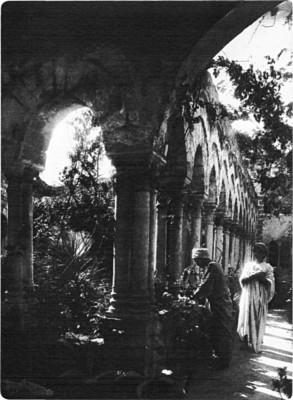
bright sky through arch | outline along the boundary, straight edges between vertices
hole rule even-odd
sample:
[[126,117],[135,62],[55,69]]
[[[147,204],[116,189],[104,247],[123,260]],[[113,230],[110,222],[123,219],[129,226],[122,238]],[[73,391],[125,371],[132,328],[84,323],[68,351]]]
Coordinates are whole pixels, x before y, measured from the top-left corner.
[[[69,166],[70,164],[69,154],[73,152],[76,142],[74,138],[75,130],[71,123],[75,118],[80,117],[85,110],[85,108],[80,108],[80,109],[73,111],[66,116],[62,121],[58,123],[53,131],[47,154],[45,170],[40,175],[41,179],[45,181],[48,185],[60,186],[61,184],[59,177],[65,166]],[[105,154],[102,159],[102,162],[99,166],[99,176],[103,179],[109,179],[113,174],[114,168],[109,158]],[[93,140],[102,134],[99,126],[91,129],[88,139]]]
[[74,144],[74,131],[73,127],[69,125],[67,119],[63,119],[56,127],[52,133],[51,140],[46,155],[46,163],[44,172],[39,176],[48,184],[57,186],[61,184],[59,177],[60,172],[69,164],[69,153],[73,152]]
[[[222,56],[241,64],[243,68],[248,68],[251,63],[255,69],[263,70],[267,68],[266,55],[276,60],[275,68],[280,69],[285,68],[292,72],[292,60],[293,40],[291,22],[286,21],[286,19],[292,11],[292,0],[281,3],[277,8],[277,12],[274,16],[269,12],[264,15],[248,27],[219,52],[215,58]],[[221,72],[218,78],[213,78],[218,90],[220,102],[227,106],[236,107],[241,104],[239,100],[234,98],[232,84],[229,84],[229,79],[227,74]],[[259,126],[253,118],[251,120],[243,121],[234,121],[232,125],[235,129],[248,133]],[[281,89],[282,98],[285,104],[293,101],[293,80],[289,79]]]

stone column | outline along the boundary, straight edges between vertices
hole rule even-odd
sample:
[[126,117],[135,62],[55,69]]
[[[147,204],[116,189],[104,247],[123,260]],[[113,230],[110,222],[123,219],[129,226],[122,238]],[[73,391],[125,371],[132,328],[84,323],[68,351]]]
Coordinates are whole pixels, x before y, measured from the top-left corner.
[[215,255],[215,260],[221,264],[223,267],[224,265],[224,235],[223,230],[224,232],[223,223],[223,215],[218,213],[215,220],[216,226],[216,236]]
[[8,198],[8,230],[7,263],[9,270],[7,271],[8,281],[8,301],[9,307],[13,307],[18,315],[17,321],[21,330],[29,328],[28,312],[31,304],[33,287],[33,201],[32,190],[34,173],[30,168],[25,168],[22,172],[17,174],[8,176],[8,186],[7,190]]
[[224,249],[223,254],[224,252],[223,268],[226,275],[228,272],[228,267],[230,260],[230,229],[231,223],[230,219],[226,218],[224,218],[223,230],[224,242]]
[[203,197],[198,196],[194,196],[192,199],[190,204],[191,208],[191,249],[201,247],[201,240],[202,218],[202,213]]
[[157,209],[158,216],[157,223],[157,248],[156,271],[156,278],[161,282],[166,282],[166,277],[167,255],[167,198],[162,197],[158,200]]
[[234,270],[235,268],[235,238],[236,240],[235,227],[233,223],[230,228],[230,250],[229,263]]
[[238,229],[235,229],[235,238],[234,255],[234,267],[236,270],[239,266],[239,261],[240,263],[239,257],[240,245],[239,238],[239,234]]
[[169,275],[169,281],[171,285],[175,283],[179,278],[182,272],[183,266],[183,223],[185,198],[184,194],[181,194],[175,198],[171,201],[169,210],[169,214],[171,218],[170,229],[170,239],[169,246],[170,244]]
[[214,238],[214,228],[215,208],[215,204],[210,203],[206,203],[204,207],[205,223],[206,246],[209,252],[212,260],[214,256],[213,252]]
[[132,249],[132,263],[131,286],[133,301],[132,308],[143,311],[147,308],[150,302],[150,294],[149,287],[151,271],[151,264],[153,268],[153,262],[151,259],[150,249],[151,241],[150,235],[151,229],[150,219],[151,215],[150,198],[150,191],[146,189],[141,188],[134,193],[134,215],[133,226]]
[[156,268],[157,252],[157,234],[158,226],[157,221],[158,223],[157,214],[157,190],[151,190],[150,195],[150,221],[149,244],[149,270],[148,268],[149,274],[149,280],[148,285],[151,304],[154,302],[154,281]]
[[132,214],[133,200],[133,192],[131,186],[123,185],[123,182],[120,183],[121,179],[118,178],[115,187],[116,194],[115,199],[115,214],[116,226],[114,252],[113,267],[113,280],[112,295],[109,312],[122,313],[126,310],[131,294],[131,243],[133,218]]
[[244,248],[244,236],[245,234],[243,226],[241,226],[239,230],[239,270],[242,270],[243,266]]
[[152,302],[154,281],[155,254],[156,210],[156,191],[152,190],[151,185],[151,176],[139,172],[135,175],[124,172],[117,174],[116,181],[116,226],[115,253],[112,297],[109,311],[115,314],[119,315],[148,312],[149,307]]

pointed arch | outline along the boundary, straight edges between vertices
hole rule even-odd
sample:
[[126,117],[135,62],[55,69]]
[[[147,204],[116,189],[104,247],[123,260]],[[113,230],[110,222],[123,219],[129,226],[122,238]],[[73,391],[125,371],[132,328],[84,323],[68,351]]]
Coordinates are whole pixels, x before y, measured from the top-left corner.
[[196,151],[194,161],[193,173],[191,185],[191,191],[194,193],[204,194],[205,182],[205,173],[203,160],[203,156],[202,147],[198,144]]
[[211,172],[210,171],[209,182],[208,201],[212,203],[216,203],[217,199],[217,186],[216,173],[215,166],[213,166]]

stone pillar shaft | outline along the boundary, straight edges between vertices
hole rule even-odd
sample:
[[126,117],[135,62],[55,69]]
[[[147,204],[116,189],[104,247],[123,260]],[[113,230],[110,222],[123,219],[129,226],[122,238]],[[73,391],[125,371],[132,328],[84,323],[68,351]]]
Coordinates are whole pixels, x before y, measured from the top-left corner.
[[142,176],[139,178],[125,173],[117,176],[116,191],[116,226],[115,253],[112,296],[111,303],[109,311],[118,315],[128,315],[133,313],[144,314],[148,311],[153,300],[154,290],[154,277],[156,246],[156,192],[151,189],[147,176]]
[[9,278],[9,290],[10,288],[9,299],[15,296],[19,297],[16,301],[23,303],[23,273],[24,275],[23,266],[23,251],[20,251],[21,237],[20,239],[22,222],[21,220],[22,216],[21,193],[21,183],[20,179],[14,178],[10,178],[8,182],[7,194],[8,200],[8,251],[7,255],[10,261],[11,260],[8,274]]
[[170,234],[170,239],[169,246],[170,244],[169,252],[170,250],[169,267],[169,280],[171,284],[175,282],[179,279],[182,272],[183,264],[183,227],[184,205],[184,197],[180,196],[172,201],[170,209],[171,216],[172,222],[169,226],[171,231]]
[[154,280],[156,267],[157,251],[157,221],[158,223],[157,214],[157,192],[153,190],[150,193],[150,222],[149,245],[149,267],[148,272],[149,280],[148,284],[150,297],[151,302],[153,302],[154,296]]
[[214,258],[213,249],[214,251],[214,225],[215,209],[215,205],[211,204],[207,204],[205,207],[205,230],[206,246],[209,252],[212,259]]
[[9,269],[7,272],[8,278],[8,303],[18,308],[20,328],[25,330],[25,314],[28,309],[28,305],[31,299],[31,295],[33,287],[33,198],[32,193],[33,175],[30,171],[26,171],[20,176],[11,176],[8,180],[8,186],[7,190],[8,200],[8,239],[7,254]]
[[166,280],[167,253],[167,201],[161,201],[158,205],[158,218],[157,227],[158,225],[157,234],[157,249],[156,270],[156,276],[159,281],[165,282]]
[[234,261],[235,263],[234,255],[235,257],[235,233],[232,227],[230,230],[230,250],[229,259],[229,263],[233,269],[234,267],[235,269]]
[[222,266],[223,264],[223,258],[224,260],[223,249],[224,240],[223,231],[223,226],[222,224],[218,224],[216,227],[216,242],[215,255],[215,259],[218,263],[219,261]]
[[201,199],[196,200],[196,198],[193,202],[191,213],[191,219],[192,217],[191,226],[191,249],[196,248],[200,248],[201,246],[201,240],[202,220],[202,206],[203,200]]
[[240,251],[239,246],[239,237],[237,233],[235,235],[235,239],[234,256],[234,264],[235,270],[239,265],[239,249]]
[[156,320],[153,307],[154,295],[154,277],[156,250],[157,215],[156,210],[157,194],[155,190],[156,185],[157,167],[164,161],[153,152],[148,150],[135,152],[138,149],[130,149],[134,151],[126,152],[117,151],[109,154],[116,168],[115,184],[116,200],[116,230],[114,246],[115,261],[114,266],[112,296],[109,309],[104,324],[105,328],[124,332],[117,340],[120,350],[119,360],[116,360],[119,369],[128,371],[130,361],[135,364],[138,372],[145,375],[152,373],[156,350],[153,341],[156,328]]
[[149,261],[150,239],[150,191],[140,191],[135,193],[134,216],[133,235],[132,280],[132,291],[138,296],[148,296],[149,272]]
[[223,228],[223,237],[224,241],[223,257],[224,255],[223,266],[224,271],[227,275],[228,269],[229,260],[230,248],[230,234],[229,223],[228,225],[225,221]]
[[132,193],[128,190],[119,192],[119,195],[116,194],[115,205],[116,229],[116,235],[114,255],[113,282],[113,290],[120,295],[126,294],[127,296],[130,292],[131,272],[130,248],[131,242],[131,229],[132,225],[129,220],[132,216],[129,212],[133,202]]

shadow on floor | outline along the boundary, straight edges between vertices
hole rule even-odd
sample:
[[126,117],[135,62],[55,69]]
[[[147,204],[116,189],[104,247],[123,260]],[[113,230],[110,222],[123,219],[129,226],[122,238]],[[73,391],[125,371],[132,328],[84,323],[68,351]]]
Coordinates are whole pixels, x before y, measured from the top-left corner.
[[[206,369],[200,371],[192,377],[186,398],[192,400],[230,400],[235,399],[272,400],[281,398],[278,392],[273,390],[272,379],[277,377],[277,368],[287,367],[287,374],[288,378],[292,379],[292,325],[287,321],[285,311],[281,310],[271,310],[268,315],[265,335],[261,354],[255,354],[245,351],[240,350],[240,341],[236,339],[231,366],[229,370],[219,371],[214,371]],[[282,397],[286,400],[286,395]]]

